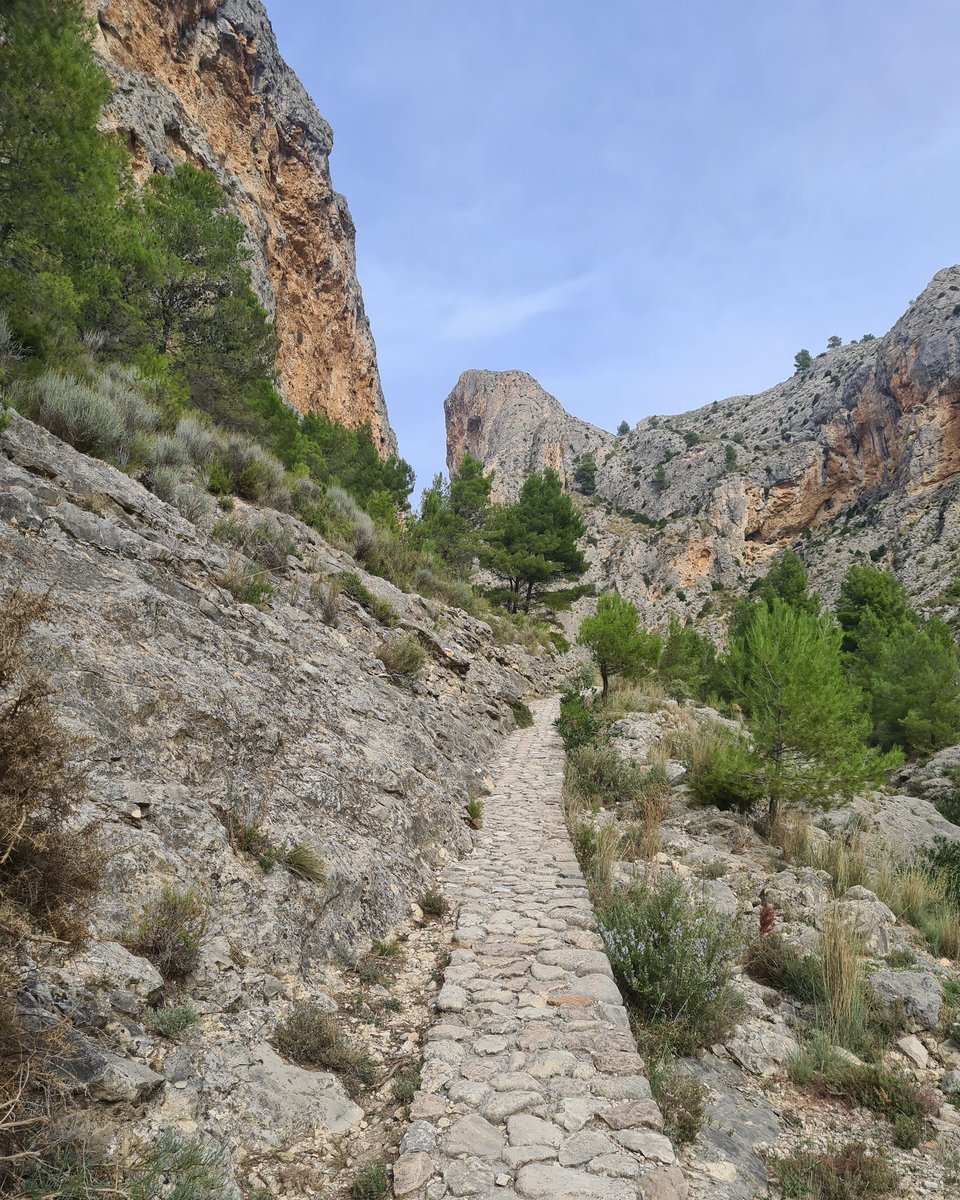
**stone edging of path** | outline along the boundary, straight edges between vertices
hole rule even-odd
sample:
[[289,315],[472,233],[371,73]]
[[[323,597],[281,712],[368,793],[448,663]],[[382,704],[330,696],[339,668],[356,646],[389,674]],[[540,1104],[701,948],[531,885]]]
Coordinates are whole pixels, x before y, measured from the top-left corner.
[[555,700],[534,703],[535,724],[510,738],[492,772],[496,792],[486,800],[484,825],[469,856],[446,869],[443,889],[458,914],[452,953],[436,1003],[437,1019],[427,1034],[421,1083],[393,1173],[396,1200],[444,1200],[448,1197],[476,1197],[486,1200],[684,1200],[688,1192],[637,1051],[564,820],[562,800],[564,754],[554,727]]

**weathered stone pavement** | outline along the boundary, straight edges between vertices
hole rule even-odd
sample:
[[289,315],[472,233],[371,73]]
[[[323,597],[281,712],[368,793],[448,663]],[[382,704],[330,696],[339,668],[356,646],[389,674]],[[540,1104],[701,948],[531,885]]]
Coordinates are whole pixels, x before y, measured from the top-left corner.
[[687,1191],[636,1049],[564,821],[562,805],[563,749],[552,724],[557,706],[550,700],[534,704],[534,726],[511,737],[492,773],[496,792],[486,800],[484,825],[469,856],[447,868],[443,889],[458,915],[452,955],[436,1002],[437,1020],[428,1033],[422,1081],[394,1173],[394,1196],[408,1200],[475,1197],[506,1200],[682,1200]]

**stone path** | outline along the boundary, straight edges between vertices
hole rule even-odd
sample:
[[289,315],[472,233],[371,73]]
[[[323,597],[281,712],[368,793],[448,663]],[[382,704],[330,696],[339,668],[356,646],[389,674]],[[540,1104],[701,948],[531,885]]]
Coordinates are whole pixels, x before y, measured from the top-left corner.
[[556,701],[536,702],[534,726],[511,737],[492,772],[496,792],[486,800],[484,826],[469,857],[448,867],[443,889],[458,915],[451,960],[436,1002],[437,1018],[427,1036],[422,1082],[394,1171],[394,1196],[406,1200],[440,1200],[447,1197],[479,1197],[484,1200],[683,1200],[687,1192],[630,1032],[627,1017],[595,924],[590,900],[563,820],[563,748],[553,728]]

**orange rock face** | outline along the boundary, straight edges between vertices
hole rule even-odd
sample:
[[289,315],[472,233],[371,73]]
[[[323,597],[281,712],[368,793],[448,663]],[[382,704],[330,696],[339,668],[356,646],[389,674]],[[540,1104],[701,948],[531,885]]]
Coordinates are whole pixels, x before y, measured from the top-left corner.
[[300,83],[281,58],[265,10],[258,0],[87,0],[98,27],[97,50],[116,88],[103,124],[128,140],[139,177],[186,160],[213,171],[248,229],[255,287],[274,320],[280,343],[277,366],[284,395],[302,413],[320,412],[352,428],[369,422],[377,446],[384,456],[397,449],[383,399],[374,344],[356,276],[354,228],[345,200],[333,190],[328,165],[333,136]]

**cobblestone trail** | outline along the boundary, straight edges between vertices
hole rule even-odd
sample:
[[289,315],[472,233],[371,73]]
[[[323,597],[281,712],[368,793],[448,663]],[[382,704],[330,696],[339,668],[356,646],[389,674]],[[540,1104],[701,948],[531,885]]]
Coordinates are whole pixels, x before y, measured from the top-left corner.
[[451,960],[436,1002],[437,1020],[428,1033],[422,1082],[394,1171],[394,1195],[403,1200],[439,1200],[449,1197],[543,1200],[683,1200],[687,1191],[636,1049],[562,814],[563,747],[553,727],[556,701],[537,701],[533,726],[511,737],[493,771],[495,793],[486,800],[485,819],[471,855],[447,868],[443,889],[458,915]]

